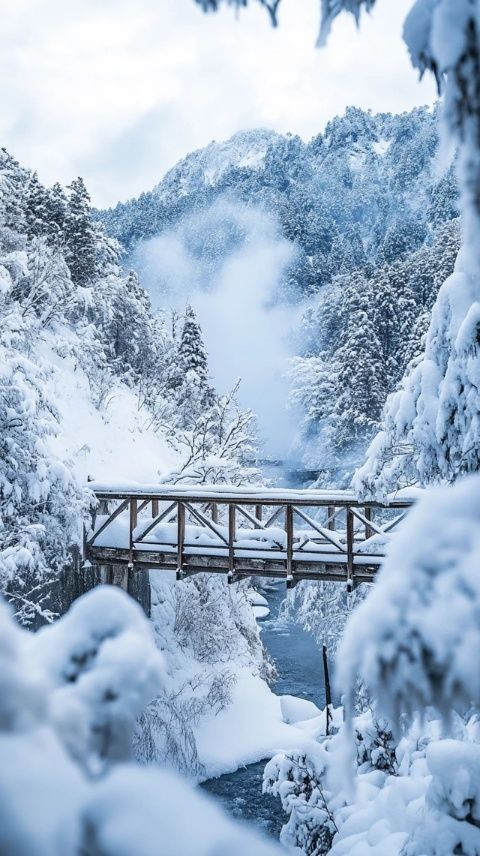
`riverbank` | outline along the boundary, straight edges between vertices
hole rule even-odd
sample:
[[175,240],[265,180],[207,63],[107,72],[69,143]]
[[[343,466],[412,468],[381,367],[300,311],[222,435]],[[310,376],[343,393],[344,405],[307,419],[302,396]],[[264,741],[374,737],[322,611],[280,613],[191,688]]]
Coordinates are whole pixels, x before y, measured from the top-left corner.
[[[234,701],[231,706],[213,719],[208,721],[197,737],[200,756],[210,778],[200,786],[218,800],[228,813],[251,823],[276,838],[285,819],[278,800],[262,793],[263,771],[266,761],[279,752],[302,748],[306,750],[325,731],[325,717],[323,711],[325,700],[321,653],[313,638],[292,620],[281,616],[281,605],[285,596],[285,587],[281,583],[275,585],[266,593],[270,614],[268,619],[260,622],[262,638],[267,651],[275,662],[278,674],[277,679],[271,690],[263,681],[247,676],[237,684]],[[284,721],[285,707],[282,714],[281,696],[294,696],[315,704],[322,713],[309,719],[288,723]],[[225,756],[225,745],[229,745],[231,754],[229,760]],[[263,687],[255,685],[257,680]]]

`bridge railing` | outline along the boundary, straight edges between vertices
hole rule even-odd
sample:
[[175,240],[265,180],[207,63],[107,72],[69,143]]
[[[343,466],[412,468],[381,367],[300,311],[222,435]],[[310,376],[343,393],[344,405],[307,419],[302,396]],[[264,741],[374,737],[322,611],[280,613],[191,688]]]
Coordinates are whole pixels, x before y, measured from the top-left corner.
[[301,579],[344,580],[350,590],[358,582],[371,580],[382,561],[389,536],[399,524],[413,501],[409,497],[393,498],[385,504],[358,501],[350,491],[302,491],[255,488],[237,488],[230,486],[118,488],[93,483],[89,486],[94,490],[98,501],[97,511],[90,530],[84,534],[84,557],[98,564],[127,564],[130,568],[145,567],[175,570],[178,578],[203,571],[226,574],[230,583],[251,575],[283,577],[290,588]]

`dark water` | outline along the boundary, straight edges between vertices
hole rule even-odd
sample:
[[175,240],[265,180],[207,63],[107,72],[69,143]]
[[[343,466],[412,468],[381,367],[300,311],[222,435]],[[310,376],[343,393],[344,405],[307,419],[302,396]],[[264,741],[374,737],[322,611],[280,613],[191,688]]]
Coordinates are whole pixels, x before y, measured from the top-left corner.
[[[280,582],[271,591],[263,592],[268,600],[271,613],[267,620],[260,622],[263,641],[277,668],[278,678],[272,689],[279,695],[290,694],[311,700],[319,707],[324,707],[324,692],[321,653],[312,637],[297,624],[279,617],[280,606],[285,596],[285,585]],[[287,820],[282,810],[280,800],[269,795],[262,795],[263,772],[266,760],[243,768],[237,771],[203,783],[201,787],[219,800],[225,810],[233,816],[249,822],[278,839],[281,827]]]

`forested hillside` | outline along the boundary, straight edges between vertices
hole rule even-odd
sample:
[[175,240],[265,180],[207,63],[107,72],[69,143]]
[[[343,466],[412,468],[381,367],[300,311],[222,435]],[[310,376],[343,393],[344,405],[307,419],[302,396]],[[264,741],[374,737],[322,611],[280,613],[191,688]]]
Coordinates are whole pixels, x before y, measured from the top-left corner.
[[[291,456],[323,471],[323,479],[347,478],[377,428],[384,403],[403,375],[408,362],[419,353],[438,289],[452,269],[459,246],[457,195],[453,159],[446,157],[440,166],[436,110],[419,109],[397,116],[386,114],[375,115],[350,107],[344,116],[331,120],[324,132],[305,144],[299,137],[264,131],[241,132],[225,143],[214,143],[182,160],[153,191],[98,215],[109,233],[122,242],[125,258],[136,257],[144,239],[178,232],[195,266],[195,287],[208,290],[221,263],[237,247],[251,239],[237,211],[247,208],[273,216],[278,240],[289,240],[293,250],[278,279],[271,302],[294,306],[301,319],[290,332],[290,350],[294,357],[288,370],[292,405],[300,414],[298,434],[292,438]],[[167,303],[171,258],[158,255],[155,288]]]
[[132,272],[121,270],[119,246],[92,217],[88,193],[80,177],[65,191],[57,184],[49,189],[42,186],[35,175],[21,167],[8,152],[0,151],[0,311],[2,317],[0,375],[0,503],[2,535],[0,553],[0,591],[11,601],[20,619],[28,623],[49,620],[75,593],[59,583],[61,575],[71,570],[82,536],[82,525],[93,509],[86,485],[87,477],[212,481],[256,478],[256,473],[243,466],[244,457],[252,457],[255,439],[252,415],[237,408],[234,393],[218,394],[210,385],[207,359],[199,327],[191,308],[181,317],[154,313],[147,295]]

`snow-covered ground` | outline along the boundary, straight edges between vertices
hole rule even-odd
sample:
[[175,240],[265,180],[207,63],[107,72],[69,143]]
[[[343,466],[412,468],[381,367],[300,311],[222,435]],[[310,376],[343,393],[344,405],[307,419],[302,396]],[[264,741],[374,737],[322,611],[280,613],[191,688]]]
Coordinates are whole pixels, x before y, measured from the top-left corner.
[[[163,650],[170,692],[188,696],[189,704],[197,694],[200,700],[207,695],[215,676],[222,676],[232,689],[224,710],[205,709],[189,723],[198,756],[193,777],[204,779],[233,771],[244,765],[271,757],[279,752],[309,747],[324,728],[325,716],[315,708],[315,716],[302,723],[303,712],[296,715],[292,698],[276,696],[261,675],[263,654],[258,638],[255,619],[268,616],[267,600],[251,589],[242,605],[252,637],[257,634],[258,649],[253,655],[240,636],[228,662],[203,663],[175,639],[175,621],[165,624],[165,606],[154,621],[157,631],[157,642]],[[59,433],[49,438],[53,453],[71,462],[76,475],[83,483],[92,478],[101,482],[152,483],[175,464],[174,454],[161,434],[145,426],[145,413],[139,408],[135,391],[112,378],[105,400],[100,404],[94,400],[87,375],[74,356],[78,343],[74,332],[64,327],[37,344],[42,359],[51,367],[49,386],[59,414]],[[176,584],[167,574],[155,578],[154,586],[165,599],[168,588]],[[277,537],[285,539],[285,533],[278,529]],[[162,620],[164,624],[159,636],[158,625]],[[184,688],[189,682],[198,689]],[[62,346],[60,353],[57,345],[61,336]],[[197,630],[193,622],[191,629],[193,633]],[[173,597],[170,606],[178,601]]]
[[301,751],[315,751],[317,738],[325,734],[326,714],[309,702],[289,696],[277,696],[260,677],[252,675],[246,668],[238,672],[231,705],[215,717],[209,717],[202,721],[196,730],[197,745],[200,759],[205,768],[205,778],[210,778],[234,771],[242,766],[275,756],[278,752]]
[[[45,340],[38,348],[41,355],[52,367],[50,385],[59,414],[60,428],[57,436],[49,439],[53,452],[61,458],[70,460],[75,474],[83,483],[90,479],[129,479],[152,481],[175,465],[176,459],[164,436],[146,425],[147,414],[139,408],[137,395],[123,383],[111,378],[107,395],[101,406],[97,406],[92,399],[92,391],[85,371],[68,352],[70,345],[78,347],[78,338],[71,329],[62,326],[59,337],[46,333]],[[54,348],[61,336],[63,356]]]

